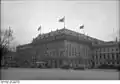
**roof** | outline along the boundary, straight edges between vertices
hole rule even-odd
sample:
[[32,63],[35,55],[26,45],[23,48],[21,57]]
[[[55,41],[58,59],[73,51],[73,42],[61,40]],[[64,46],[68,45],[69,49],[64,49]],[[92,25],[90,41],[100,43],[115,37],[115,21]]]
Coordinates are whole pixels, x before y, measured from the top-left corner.
[[64,28],[59,30],[48,32],[50,33],[42,34],[43,35],[39,34],[38,37],[35,38],[33,42],[36,42],[40,40],[41,39],[43,39],[56,36],[63,35],[63,34],[67,36],[79,37],[80,39],[78,40],[84,40],[89,41],[95,43],[104,43],[104,41],[100,40],[97,39],[83,34],[77,32],[67,29]]
[[17,49],[21,49],[32,48],[33,46],[32,47],[31,43],[27,44],[17,46]]
[[93,44],[93,47],[110,47],[115,46],[113,47],[119,46],[119,42],[113,42],[109,41],[111,42],[107,42],[100,44]]

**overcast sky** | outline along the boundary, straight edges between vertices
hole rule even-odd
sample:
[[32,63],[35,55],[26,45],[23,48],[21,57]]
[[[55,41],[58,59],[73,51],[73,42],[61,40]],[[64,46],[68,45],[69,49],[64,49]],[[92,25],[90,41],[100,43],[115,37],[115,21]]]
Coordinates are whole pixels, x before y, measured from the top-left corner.
[[[119,23],[118,18],[119,20],[118,13],[118,0],[117,1],[113,0],[106,1],[96,1],[92,0],[90,1],[78,0],[74,1],[70,0],[64,0],[54,1],[56,0],[48,1],[38,1],[28,0],[24,1],[22,0],[16,1],[12,0],[14,1],[2,1],[1,8],[1,23],[2,29],[8,28],[10,25],[14,32],[14,36],[17,38],[15,40],[20,44],[25,44],[31,42],[33,38],[37,36],[40,32],[41,31],[37,31],[38,28],[41,24],[42,26],[42,33],[50,32],[51,30],[54,31],[54,30],[63,28],[64,24],[57,21],[64,16],[65,16],[66,28],[72,30],[82,33],[83,33],[82,30],[79,29],[79,25],[84,24],[84,32],[90,36],[103,40],[108,41],[115,39],[115,36],[117,36],[119,28],[118,22]],[[114,29],[114,33],[113,31]]]

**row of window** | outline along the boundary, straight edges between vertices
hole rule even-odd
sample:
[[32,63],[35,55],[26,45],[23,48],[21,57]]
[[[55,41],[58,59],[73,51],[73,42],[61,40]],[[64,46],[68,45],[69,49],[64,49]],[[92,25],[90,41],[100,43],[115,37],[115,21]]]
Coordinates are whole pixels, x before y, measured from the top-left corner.
[[47,62],[52,63],[68,63],[79,64],[83,63],[88,64],[91,62],[89,60],[85,60],[84,62],[80,60],[72,60],[68,61],[64,60],[60,60],[61,61],[57,62],[58,60],[50,60]]
[[14,58],[12,56],[8,56],[3,58],[4,59],[12,60]]
[[[50,53],[45,55],[50,56],[54,56],[52,57],[56,56],[65,56],[65,51],[61,51],[60,50],[59,55],[57,55],[56,51],[51,51],[53,52],[48,52]],[[67,51],[66,54],[66,56],[76,56],[74,57],[78,56],[82,56],[84,55],[83,54],[79,52],[80,53],[69,53],[69,55]],[[84,56],[88,56],[86,55],[85,55]]]
[[88,55],[88,48],[83,46],[79,46],[75,45],[75,47],[73,44],[73,46],[70,44],[68,44],[66,49],[67,51],[67,55],[70,56],[80,56],[82,54],[83,56],[83,53],[85,57],[86,56]]
[[115,51],[119,51],[119,48],[115,47],[114,48],[108,47],[110,48],[99,48],[95,50],[95,53],[100,52],[110,52]]
[[118,62],[111,62],[107,61],[109,62],[95,62],[95,64],[120,64],[120,62],[116,61]]
[[59,51],[59,55],[57,55],[57,51],[55,50],[50,50],[45,53],[45,56],[55,57],[56,56],[64,56],[64,51],[65,53],[64,49],[60,49]]
[[[88,49],[86,48],[81,48],[79,52],[78,48],[74,47],[73,48],[70,44],[68,47],[67,45],[66,51],[64,49],[60,49],[59,52],[59,56],[64,56],[65,55],[65,51],[66,52],[66,56],[78,56],[82,55],[87,56],[88,54]],[[46,52],[45,55],[50,56],[54,56],[52,57],[57,56],[57,51],[55,50],[48,50],[47,54]]]
[[103,54],[101,55],[96,55],[95,54],[94,59],[118,59],[120,55],[118,54]]

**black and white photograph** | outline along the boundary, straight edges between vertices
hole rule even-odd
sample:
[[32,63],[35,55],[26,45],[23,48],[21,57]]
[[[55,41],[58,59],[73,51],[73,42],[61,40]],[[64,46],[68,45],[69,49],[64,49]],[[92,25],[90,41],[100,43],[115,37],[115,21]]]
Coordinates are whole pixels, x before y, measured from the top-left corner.
[[120,19],[119,15],[120,15],[120,0],[1,0],[1,17],[0,40],[1,60],[1,69],[0,67],[1,80],[16,80],[17,82],[20,80],[120,80],[120,27],[119,23]]

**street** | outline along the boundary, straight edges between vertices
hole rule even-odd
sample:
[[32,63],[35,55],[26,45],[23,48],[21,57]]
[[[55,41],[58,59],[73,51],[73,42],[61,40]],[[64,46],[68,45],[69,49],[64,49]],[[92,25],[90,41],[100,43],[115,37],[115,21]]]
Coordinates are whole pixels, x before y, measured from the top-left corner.
[[2,80],[118,80],[119,78],[119,72],[114,70],[84,70],[86,71],[82,70],[70,70],[54,69],[43,69],[25,68],[27,69],[23,68],[10,68],[8,69],[2,69],[1,72]]

